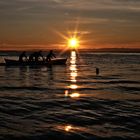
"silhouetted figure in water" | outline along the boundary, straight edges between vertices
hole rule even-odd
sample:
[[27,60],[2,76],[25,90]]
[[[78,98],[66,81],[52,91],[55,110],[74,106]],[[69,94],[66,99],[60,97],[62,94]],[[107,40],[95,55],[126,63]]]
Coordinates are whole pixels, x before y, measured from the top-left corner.
[[46,59],[46,61],[51,61],[52,58],[56,58],[55,53],[54,55],[53,50],[50,50],[50,51],[47,56]]
[[19,56],[19,61],[22,62],[26,60],[27,60],[26,52],[24,50]]
[[41,57],[43,61],[44,59],[44,58],[42,54],[42,51],[39,51],[37,52],[32,53],[29,57],[29,61],[36,61],[36,62],[40,60]]
[[34,61],[35,60],[34,57],[34,53],[32,53],[31,55],[30,53],[29,60],[30,61]]
[[96,67],[96,75],[99,75],[99,68]]
[[41,58],[43,62],[44,58],[42,54],[42,51],[37,51],[39,52],[35,52],[35,61],[39,61],[40,57]]

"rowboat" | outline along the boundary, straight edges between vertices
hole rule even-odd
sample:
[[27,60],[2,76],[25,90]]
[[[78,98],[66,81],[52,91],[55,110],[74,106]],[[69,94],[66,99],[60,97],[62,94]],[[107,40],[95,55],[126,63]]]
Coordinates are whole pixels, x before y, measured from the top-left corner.
[[55,58],[50,61],[25,61],[21,62],[18,60],[9,59],[5,58],[4,61],[5,59],[5,65],[8,66],[37,66],[42,65],[42,66],[57,65],[65,65],[67,60],[67,58]]

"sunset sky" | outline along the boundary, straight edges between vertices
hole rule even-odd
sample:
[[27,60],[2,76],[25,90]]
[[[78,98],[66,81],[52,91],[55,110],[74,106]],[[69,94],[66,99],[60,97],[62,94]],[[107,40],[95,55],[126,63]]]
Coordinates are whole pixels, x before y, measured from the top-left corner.
[[91,48],[118,47],[133,48],[135,47],[140,48],[140,0],[0,0],[0,50],[19,49],[35,49],[39,47],[44,49],[51,48],[63,48],[66,41],[65,37],[69,37],[74,31],[77,31],[77,36],[80,37],[81,43],[81,48]]

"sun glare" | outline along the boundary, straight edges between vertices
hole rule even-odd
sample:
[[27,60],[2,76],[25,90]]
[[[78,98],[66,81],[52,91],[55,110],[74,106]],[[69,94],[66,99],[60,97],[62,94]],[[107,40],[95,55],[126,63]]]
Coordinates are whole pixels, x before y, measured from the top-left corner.
[[76,38],[70,38],[68,41],[68,46],[73,49],[76,49],[79,45],[79,40]]

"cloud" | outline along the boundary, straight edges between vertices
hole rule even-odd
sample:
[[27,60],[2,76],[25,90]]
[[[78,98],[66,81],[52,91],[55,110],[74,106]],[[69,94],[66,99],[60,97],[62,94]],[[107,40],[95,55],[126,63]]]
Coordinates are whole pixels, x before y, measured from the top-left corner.
[[[136,40],[138,40],[140,36],[140,31],[136,28],[139,28],[140,24],[140,0],[0,0],[0,19],[1,17],[0,28],[1,31],[0,36],[0,40],[8,38],[13,38],[22,31],[22,39],[30,41],[31,40],[38,40],[38,41],[42,40],[45,42],[46,38],[43,40],[39,34],[43,34],[49,41],[50,36],[47,36],[51,33],[46,29],[55,27],[56,30],[65,31],[70,28],[75,27],[77,20],[75,19],[79,18],[79,25],[81,29],[81,34],[89,35],[89,37],[94,38],[93,31],[96,35],[100,41],[110,39],[111,41],[113,35],[114,37],[112,43],[118,36],[122,37],[124,34],[126,40],[130,39],[132,33],[133,35],[133,41],[136,37]],[[27,39],[30,33],[31,39]],[[129,33],[129,38],[127,37]],[[121,39],[119,37],[118,41]]]
[[97,10],[125,10],[140,11],[140,1],[138,0],[103,0],[105,1],[101,0],[11,0],[5,0],[0,2],[0,6],[2,7],[2,6],[6,8],[15,8],[24,6],[27,7],[33,5],[31,6],[35,6],[35,9],[37,6],[40,7],[44,8],[40,10],[44,10],[45,6],[48,7],[56,7],[56,10],[61,10],[59,9],[67,10],[65,9],[70,10],[70,9],[73,10],[94,10],[92,11]]
[[81,10],[79,9],[86,10],[98,10],[96,9],[100,10],[98,9],[103,10],[103,9],[106,10],[104,9],[119,10],[135,10],[140,11],[139,7],[140,5],[140,1],[136,0],[138,1],[134,0],[134,1],[127,0],[129,1],[125,0],[103,0],[105,1],[101,0],[93,0],[95,1],[91,0],[70,0],[72,1],[63,0],[63,2],[61,2],[61,6],[69,9],[74,9]]
[[57,15],[58,16],[64,15],[71,16],[81,15],[84,16],[92,16],[101,17],[106,16],[111,17],[116,16],[120,16],[124,15],[130,17],[128,16],[132,13],[140,14],[140,1],[136,0],[90,0],[11,0],[3,0],[5,1],[0,1],[0,17],[2,14],[9,15],[7,14],[13,15],[11,14],[16,15],[20,14],[23,15],[38,15],[38,14],[42,15],[48,13],[52,15],[53,16]]

